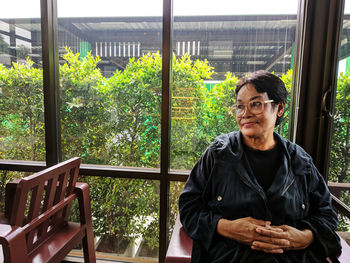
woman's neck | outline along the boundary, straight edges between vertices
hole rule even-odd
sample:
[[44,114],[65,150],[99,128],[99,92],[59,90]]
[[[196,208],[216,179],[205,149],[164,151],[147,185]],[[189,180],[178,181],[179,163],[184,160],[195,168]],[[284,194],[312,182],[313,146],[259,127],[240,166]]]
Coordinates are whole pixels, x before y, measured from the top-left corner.
[[244,136],[243,134],[243,140],[246,145],[251,148],[263,151],[269,150],[273,148],[276,144],[273,134],[271,136],[267,137],[248,136]]

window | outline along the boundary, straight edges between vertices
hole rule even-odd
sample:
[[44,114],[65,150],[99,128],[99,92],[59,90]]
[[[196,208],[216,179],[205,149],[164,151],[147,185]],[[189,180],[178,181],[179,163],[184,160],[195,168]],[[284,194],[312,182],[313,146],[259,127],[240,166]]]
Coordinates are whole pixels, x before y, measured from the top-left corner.
[[[94,236],[97,241],[95,246],[97,259],[109,259],[115,262],[140,262],[141,258],[147,258],[148,262],[157,262],[158,256],[159,224],[159,181],[138,179],[109,178],[92,176],[81,176],[78,181],[84,181],[89,184],[93,223]],[[83,257],[83,253],[82,249],[75,249],[71,256],[77,255]],[[72,220],[78,218],[78,210],[73,210]]]
[[92,0],[90,4],[85,1],[75,1],[72,7],[72,1],[58,1],[58,10],[60,67],[60,82],[62,147],[63,159],[67,159],[78,154],[82,157],[84,163],[131,167],[140,167],[159,168],[160,138],[161,72],[162,14],[162,1],[156,0],[145,3],[141,1],[106,1],[100,1],[98,5]]
[[[229,109],[235,102],[234,90],[239,78],[250,72],[258,70],[268,70],[280,76],[285,82],[287,89],[291,92],[291,84],[293,75],[294,49],[298,1],[269,1],[265,2],[249,1],[232,1],[220,0],[215,2],[209,1],[192,1],[174,0],[173,78],[171,118],[171,168],[190,170],[216,136],[233,131],[238,129],[234,118]],[[288,104],[284,123],[277,128],[277,132],[288,138],[289,111]]]
[[[350,102],[349,98],[350,94],[350,58],[349,41],[350,5],[350,1],[345,1],[345,9],[341,33],[338,60],[338,73],[336,94],[335,101],[335,106],[333,116],[333,123],[329,171],[329,185],[333,194],[347,205],[350,206],[350,197],[349,193],[350,187],[350,166],[349,168],[350,160]],[[340,229],[349,231],[349,221],[342,218],[341,219]]]
[[2,3],[0,14],[0,123],[0,159],[45,161],[45,141],[43,91],[43,80],[41,50],[41,28],[39,16],[40,14],[40,2],[32,0],[30,1],[15,0],[10,2]]
[[[159,172],[160,164],[160,122],[162,73],[162,1],[116,1],[99,1],[97,6],[95,1],[62,1],[58,2],[58,19],[59,33],[58,38],[60,62],[60,116],[62,149],[63,159],[68,159],[74,156],[81,156],[83,163],[126,168],[151,168],[153,172]],[[113,178],[107,177],[85,177],[91,188],[93,223],[95,236],[99,241],[96,247],[98,257],[104,257],[102,253],[108,253],[115,260],[126,258],[141,258],[146,257],[153,261],[158,259],[159,222],[159,181],[153,180]]]

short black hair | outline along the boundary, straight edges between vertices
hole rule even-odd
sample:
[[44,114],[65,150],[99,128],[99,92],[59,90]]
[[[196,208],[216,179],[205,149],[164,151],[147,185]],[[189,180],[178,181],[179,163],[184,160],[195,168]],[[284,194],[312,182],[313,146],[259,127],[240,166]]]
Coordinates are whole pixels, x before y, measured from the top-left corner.
[[[237,96],[242,87],[248,84],[253,84],[258,93],[262,93],[267,92],[268,98],[274,100],[273,107],[281,102],[287,102],[288,93],[285,86],[284,82],[277,76],[265,70],[261,70],[254,72],[245,77],[241,78],[236,87],[235,92]],[[276,119],[275,126],[279,125],[282,121],[283,115]]]

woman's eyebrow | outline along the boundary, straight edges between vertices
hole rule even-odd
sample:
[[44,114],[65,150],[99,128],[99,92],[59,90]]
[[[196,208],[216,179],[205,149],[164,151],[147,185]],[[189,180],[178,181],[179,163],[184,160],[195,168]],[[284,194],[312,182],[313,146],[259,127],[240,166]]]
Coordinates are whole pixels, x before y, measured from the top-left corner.
[[258,98],[263,98],[263,96],[259,95],[257,96],[255,96],[249,99],[250,101],[254,100]]
[[[250,101],[254,100],[258,98],[263,98],[263,96],[259,95],[252,97],[248,100]],[[242,100],[241,99],[237,99],[237,101],[242,102]]]

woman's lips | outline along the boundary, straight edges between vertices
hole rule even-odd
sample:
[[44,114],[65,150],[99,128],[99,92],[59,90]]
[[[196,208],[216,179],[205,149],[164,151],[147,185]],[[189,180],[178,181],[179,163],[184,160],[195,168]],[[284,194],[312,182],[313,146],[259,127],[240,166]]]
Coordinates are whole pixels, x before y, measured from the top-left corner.
[[257,123],[255,122],[246,122],[248,123],[244,123],[243,126],[243,127],[248,128],[249,128],[255,125]]

